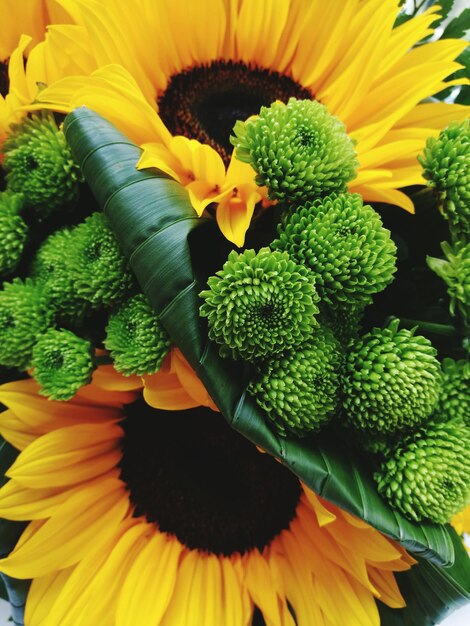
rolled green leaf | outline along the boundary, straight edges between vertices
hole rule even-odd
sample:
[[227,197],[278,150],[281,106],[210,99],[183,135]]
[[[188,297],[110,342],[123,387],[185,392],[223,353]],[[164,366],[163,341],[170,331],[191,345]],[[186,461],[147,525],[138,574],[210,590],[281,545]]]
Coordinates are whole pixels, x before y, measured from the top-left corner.
[[409,589],[410,608],[399,611],[383,612],[383,624],[426,624],[447,612],[449,607],[470,599],[470,566],[463,556],[458,537],[450,527],[429,523],[416,524],[389,508],[377,492],[367,460],[353,455],[348,449],[313,438],[299,440],[279,437],[269,426],[262,411],[246,393],[248,370],[242,363],[220,358],[217,345],[209,341],[206,323],[199,315],[199,292],[205,287],[202,270],[193,264],[192,245],[195,236],[209,226],[208,220],[197,218],[185,189],[178,183],[162,174],[135,170],[141,150],[97,114],[82,107],[67,116],[64,127],[67,140],[86,179],[112,226],[143,290],[173,341],[179,347],[202,381],[223,415],[234,429],[277,458],[319,495],[366,521],[386,535],[396,540],[420,559],[420,566],[400,576],[404,589]]
[[246,393],[249,372],[241,363],[219,357],[218,345],[209,341],[206,324],[199,316],[200,299],[198,295],[204,286],[197,267],[193,267],[189,237],[194,230],[204,228],[207,221],[196,216],[186,191],[178,182],[156,173],[135,170],[141,150],[97,114],[82,107],[68,115],[64,124],[64,131],[72,152],[97,200],[108,218],[142,288],[173,341],[181,350],[204,384],[223,415],[232,427],[281,461],[319,495],[365,520],[385,534],[400,542],[410,551],[440,564],[452,564],[454,555],[449,531],[445,527],[432,524],[414,524],[387,506],[377,493],[371,470],[362,459],[354,458],[345,450],[312,439],[300,440],[280,437],[270,428],[262,411]]

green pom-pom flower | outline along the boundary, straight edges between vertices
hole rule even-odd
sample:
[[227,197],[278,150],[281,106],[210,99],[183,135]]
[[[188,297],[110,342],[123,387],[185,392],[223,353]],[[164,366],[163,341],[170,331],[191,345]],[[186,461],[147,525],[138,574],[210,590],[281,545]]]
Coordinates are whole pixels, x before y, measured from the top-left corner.
[[23,194],[26,206],[34,210],[39,218],[43,219],[60,209],[74,204],[78,196],[78,184],[81,179],[80,171],[73,158],[62,131],[57,126],[52,113],[40,113],[24,119],[19,125],[15,125],[4,145],[5,156],[3,165],[6,172],[6,179],[8,187],[11,191]]
[[77,297],[88,302],[93,309],[112,306],[125,298],[133,284],[133,278],[126,259],[121,250],[118,242],[104,214],[96,212],[72,230],[69,269]]
[[266,412],[269,419],[273,421],[278,432],[284,436],[289,432],[301,437],[310,432],[316,432],[334,416],[338,409],[340,400],[340,379],[343,356],[341,346],[329,329],[320,326],[308,341],[297,349],[263,365],[256,380],[249,385],[248,391]]
[[52,234],[42,243],[33,260],[30,270],[30,274],[36,281],[44,283],[48,289],[52,303],[59,319],[67,323],[76,323],[83,319],[87,311],[88,303],[78,296],[74,283],[70,260],[73,237],[71,229],[62,229]]
[[40,393],[54,400],[66,401],[73,397],[81,387],[89,383],[94,369],[93,354],[91,343],[68,330],[60,329],[50,329],[41,337],[34,347],[32,360],[33,374],[41,386]]
[[470,429],[457,420],[444,423],[432,423],[408,437],[393,450],[389,452],[375,476],[379,492],[396,508],[408,517],[418,522],[427,519],[439,523],[446,523],[456,513],[463,509],[470,499]]
[[50,304],[49,295],[42,285],[36,284],[28,278],[24,282],[19,279],[15,279],[10,283],[5,283],[0,294],[0,365],[12,368],[27,369],[30,363],[33,347],[39,336],[45,332],[52,322],[53,310]]
[[467,244],[460,243],[456,243],[453,248],[448,242],[443,242],[441,246],[447,260],[431,257],[427,257],[427,262],[429,266],[439,277],[445,281],[450,299],[450,311],[454,315],[457,306],[461,312],[463,317],[470,323],[470,240]]
[[284,216],[278,228],[279,236],[272,244],[273,249],[287,251],[294,261],[310,268],[315,276],[317,289],[322,301],[335,306],[362,306],[370,302],[372,295],[381,291],[393,280],[393,275],[396,270],[396,247],[390,236],[390,231],[384,228],[379,215],[368,205],[363,205],[362,198],[356,194],[339,194],[320,200],[309,202]]
[[442,385],[437,408],[433,419],[441,421],[459,420],[470,427],[470,374],[468,371],[468,361],[463,360],[455,361],[447,357],[442,364]]
[[394,320],[385,329],[375,328],[350,346],[345,368],[343,383],[344,400],[343,405],[348,422],[355,428],[367,433],[394,434],[417,427],[429,417],[437,404],[441,382],[441,368],[434,349],[429,340],[406,329],[398,330],[399,320]]
[[265,185],[268,189],[268,195],[271,199],[286,200],[298,200],[309,197],[323,196],[335,191],[345,191],[347,183],[355,177],[358,165],[353,141],[348,137],[344,124],[337,118],[329,113],[325,106],[316,101],[291,98],[287,105],[275,101],[270,107],[262,107],[259,116],[250,118],[245,122],[237,121],[231,141],[236,148],[236,155],[239,160],[249,163],[257,173],[255,180],[258,185]]
[[28,236],[28,228],[24,220],[19,214],[23,207],[24,202],[22,194],[16,194],[9,192],[2,192],[0,198],[0,275],[6,276],[14,272],[21,258]]
[[449,221],[452,231],[458,236],[470,237],[470,119],[462,122],[453,122],[441,132],[438,138],[428,138],[423,156],[417,156],[423,168],[423,175],[428,181],[428,185],[436,190],[439,196],[442,212]]
[[116,311],[111,314],[106,331],[105,348],[110,351],[116,369],[125,375],[137,375],[152,374],[158,371],[170,347],[170,340],[144,295],[138,294],[127,301]]
[[200,310],[201,316],[208,318],[210,338],[222,346],[221,353],[246,360],[252,361],[281,353],[304,342],[311,334],[317,323],[314,316],[319,312],[315,303],[319,300],[315,290],[313,275],[307,268],[292,261],[286,253],[273,252],[264,247],[257,253],[253,250],[247,250],[239,254],[232,250],[222,270],[208,280],[209,289],[199,294],[205,301]]

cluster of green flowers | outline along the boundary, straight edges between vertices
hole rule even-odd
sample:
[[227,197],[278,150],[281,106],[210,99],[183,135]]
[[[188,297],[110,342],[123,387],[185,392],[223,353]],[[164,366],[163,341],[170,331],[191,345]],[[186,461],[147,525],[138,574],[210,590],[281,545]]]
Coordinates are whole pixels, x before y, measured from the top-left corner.
[[[231,253],[222,269],[208,280],[208,288],[202,292],[201,316],[207,318],[210,338],[219,344],[221,355],[250,362],[252,377],[248,389],[281,436],[304,436],[317,432],[334,419],[348,435],[352,432],[359,444],[381,455],[380,470],[375,474],[379,490],[391,504],[413,519],[446,520],[465,505],[470,495],[470,475],[468,417],[468,379],[461,364],[447,362],[443,371],[430,340],[400,326],[397,318],[383,328],[374,328],[360,335],[361,318],[367,304],[392,282],[396,268],[396,247],[375,209],[363,205],[361,196],[346,192],[346,184],[355,176],[355,149],[344,128],[319,102],[290,100],[287,106],[277,102],[246,122],[237,122],[232,139],[239,159],[251,164],[257,174],[257,183],[268,187],[268,197],[280,201],[282,212],[277,238],[265,249]],[[468,284],[460,278],[469,254],[460,249],[449,253],[446,270],[454,302],[468,304]],[[452,202],[465,201],[465,191],[460,187],[452,196]]]
[[[64,137],[52,114],[44,113],[27,118],[13,129],[5,144],[4,169],[6,173],[7,190],[0,194],[0,229],[3,245],[0,255],[0,272],[5,279],[0,292],[0,366],[30,371],[40,384],[42,394],[56,400],[68,400],[84,385],[89,382],[97,364],[109,362],[125,375],[154,373],[158,370],[169,349],[168,337],[143,295],[138,294],[133,275],[105,216],[99,212],[90,212],[79,224],[73,223],[73,214],[68,209],[74,205],[80,192],[81,174],[73,159]],[[95,356],[95,348],[106,348],[110,356]]]

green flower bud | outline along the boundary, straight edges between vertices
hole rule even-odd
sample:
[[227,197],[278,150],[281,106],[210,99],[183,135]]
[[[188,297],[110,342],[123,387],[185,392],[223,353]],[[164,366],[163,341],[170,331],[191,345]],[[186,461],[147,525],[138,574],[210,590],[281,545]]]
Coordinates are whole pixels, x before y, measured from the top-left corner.
[[258,185],[265,185],[268,189],[268,195],[271,199],[286,200],[299,200],[309,197],[323,196],[335,192],[345,191],[348,182],[355,178],[358,165],[353,141],[348,137],[344,124],[336,117],[330,114],[325,106],[314,100],[297,100],[291,97],[287,105],[276,101],[269,107],[262,107],[259,116],[250,118],[246,122],[238,121],[234,127],[235,136],[230,136],[231,143],[235,146],[237,158],[251,165],[257,174],[255,180]]
[[59,319],[66,323],[75,324],[83,319],[89,306],[87,302],[79,297],[76,290],[70,265],[70,256],[73,237],[71,229],[62,229],[52,234],[42,243],[33,260],[30,270],[31,277],[47,286],[53,306]]
[[110,351],[116,369],[125,375],[137,375],[152,374],[158,371],[171,346],[169,337],[143,294],[137,294],[121,305],[119,309],[111,314],[106,331],[105,348]]
[[15,194],[8,192],[2,192],[0,196],[0,275],[6,276],[14,272],[22,256],[24,247],[28,237],[28,228],[25,222],[19,214],[23,206],[23,196],[20,194]]
[[34,210],[39,218],[44,219],[60,209],[74,204],[78,197],[78,184],[81,179],[80,171],[73,158],[62,131],[58,129],[52,114],[48,113],[33,114],[31,118],[26,118],[18,125],[14,125],[11,133],[4,144],[5,157],[3,166],[6,172],[6,180],[9,190],[24,194],[26,206]]
[[437,352],[426,338],[406,329],[398,330],[399,320],[395,320],[385,329],[375,328],[350,346],[346,361],[343,385],[344,398],[343,403],[347,421],[355,428],[367,433],[394,434],[417,427],[429,417],[437,404],[441,382],[441,373],[440,364],[436,357]]
[[441,210],[450,223],[451,230],[458,236],[470,237],[470,119],[460,122],[454,122],[442,131],[437,139],[432,137],[427,140],[423,156],[417,156],[423,168],[423,175],[428,181],[428,185],[436,190],[439,197]]
[[39,336],[43,334],[52,322],[53,310],[50,304],[49,295],[42,285],[36,284],[28,278],[24,282],[19,279],[15,279],[10,283],[5,283],[0,294],[0,365],[12,368],[27,369],[30,363],[33,347]]
[[34,347],[32,360],[33,374],[35,378],[41,386],[40,393],[54,400],[66,401],[73,397],[81,387],[89,383],[94,369],[93,350],[90,342],[67,330],[49,329],[38,341]]
[[442,249],[448,261],[432,257],[427,257],[427,262],[429,266],[440,278],[446,282],[448,294],[450,298],[450,310],[453,316],[457,307],[461,310],[462,316],[470,322],[470,241],[465,244],[457,244],[452,248],[450,244],[446,242],[441,243]]
[[441,390],[434,418],[437,421],[459,420],[470,427],[470,373],[468,370],[468,361],[464,360],[455,361],[452,359],[448,358],[443,360],[442,369],[443,373]]
[[126,259],[121,250],[118,242],[104,214],[97,212],[89,217],[81,224],[74,228],[72,232],[69,265],[70,271],[77,297],[88,302],[92,308],[109,307],[124,300],[133,284],[133,278]]
[[302,343],[310,336],[317,323],[314,317],[319,309],[315,304],[318,300],[312,274],[307,268],[292,261],[286,253],[272,252],[267,248],[263,248],[257,253],[253,250],[247,250],[239,254],[232,250],[222,270],[208,280],[209,290],[201,292],[200,296],[206,301],[200,308],[200,315],[208,318],[210,338],[222,346],[221,353],[249,361],[280,354],[289,349]]
[[439,523],[446,523],[456,513],[463,509],[470,499],[470,429],[457,420],[444,423],[431,423],[406,438],[394,449],[389,452],[375,476],[379,493],[384,496],[393,507],[399,509],[404,515],[417,522],[427,519]]
[[294,351],[286,353],[277,359],[265,363],[260,369],[258,377],[248,387],[249,392],[266,412],[269,419],[273,421],[278,432],[284,437],[289,431],[298,436],[303,436],[310,432],[317,432],[333,417],[339,408],[340,396],[340,381],[343,353],[340,345],[329,329],[320,326],[308,341]]
[[322,301],[335,306],[342,305],[358,307],[370,303],[372,295],[381,291],[393,280],[393,275],[396,270],[396,247],[390,236],[390,231],[384,228],[379,215],[368,205],[363,206],[362,199],[358,194],[338,194],[324,199],[306,203],[284,217],[278,228],[279,236],[272,244],[273,249],[287,251],[293,260],[310,268],[315,275],[316,287]]

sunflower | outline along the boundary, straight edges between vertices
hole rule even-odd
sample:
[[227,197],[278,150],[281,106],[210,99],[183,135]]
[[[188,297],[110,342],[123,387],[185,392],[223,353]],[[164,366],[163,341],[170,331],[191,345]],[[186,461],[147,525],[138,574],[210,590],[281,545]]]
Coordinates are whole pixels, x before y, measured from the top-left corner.
[[234,432],[219,414],[206,407],[168,411],[150,407],[142,397],[140,378],[120,378],[109,366],[98,368],[91,383],[65,404],[40,397],[37,383],[30,379],[0,386],[0,399],[7,407],[0,420],[0,433],[21,452],[7,473],[10,480],[0,491],[0,515],[8,519],[30,521],[12,554],[0,561],[0,570],[11,576],[33,580],[27,600],[25,620],[28,625],[164,625],[247,626],[258,611],[269,626],[353,625],[364,626],[380,624],[376,598],[396,609],[405,605],[394,578],[394,572],[407,570],[415,561],[399,546],[363,522],[318,497],[274,459]]
[[[413,48],[416,43],[432,34],[431,25],[436,18],[437,6],[394,28],[399,9],[397,0],[256,0],[146,1],[106,0],[62,0],[61,4],[73,18],[75,25],[55,26],[23,72],[18,71],[13,87],[28,86],[32,108],[48,107],[64,113],[79,105],[87,105],[108,119],[144,149],[139,168],[159,168],[185,185],[197,214],[216,205],[216,218],[224,236],[239,246],[244,244],[245,233],[257,208],[266,204],[265,190],[255,185],[252,167],[235,159],[229,139],[235,121],[258,113],[261,106],[292,97],[317,99],[344,123],[355,143],[360,166],[357,178],[350,183],[350,191],[361,193],[366,200],[385,202],[413,211],[413,203],[399,188],[424,182],[416,158],[429,136],[434,135],[452,120],[467,117],[466,106],[422,101],[448,86],[465,81],[443,81],[461,66],[454,61],[466,46],[466,42],[450,39],[428,42]],[[48,83],[48,87],[36,95],[36,83]],[[29,99],[24,89],[23,105]]]
[[[58,4],[57,0],[2,0],[2,13],[0,23],[0,138],[8,129],[9,122],[16,121],[12,116],[13,112],[21,103],[15,96],[14,89],[7,99],[6,97],[9,91],[10,76],[21,76],[23,69],[23,60],[36,45],[45,38],[46,25],[56,23],[67,23],[70,19],[66,11]],[[14,81],[17,87],[18,82]]]

